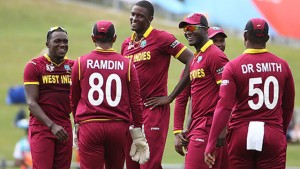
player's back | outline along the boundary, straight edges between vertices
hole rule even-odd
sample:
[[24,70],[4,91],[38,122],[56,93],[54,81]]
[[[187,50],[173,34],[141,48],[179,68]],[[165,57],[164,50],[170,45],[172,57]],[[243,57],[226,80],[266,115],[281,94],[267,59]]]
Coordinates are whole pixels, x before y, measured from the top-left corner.
[[267,52],[260,52],[255,54],[251,53],[245,53],[239,57],[230,62],[228,66],[230,67],[237,87],[236,96],[237,102],[232,114],[231,125],[237,127],[242,124],[248,124],[249,121],[263,121],[274,126],[281,128],[282,126],[282,98],[286,87],[285,82],[291,78],[291,73],[287,62],[271,53]]
[[129,113],[129,99],[128,86],[130,74],[129,72],[130,66],[130,60],[122,56],[113,50],[103,51],[94,50],[90,53],[79,58],[80,62],[80,66],[79,70],[81,93],[81,98],[79,102],[77,107],[76,116],[80,121],[84,120],[97,118],[106,119],[128,119]]

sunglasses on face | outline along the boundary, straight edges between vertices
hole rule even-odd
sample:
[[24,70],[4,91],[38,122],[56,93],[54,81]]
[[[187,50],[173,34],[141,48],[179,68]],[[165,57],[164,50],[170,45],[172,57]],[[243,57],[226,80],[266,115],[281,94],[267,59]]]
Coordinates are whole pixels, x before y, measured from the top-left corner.
[[53,32],[57,30],[61,30],[67,34],[67,30],[64,28],[60,26],[53,26],[55,27],[51,27],[48,32],[48,34]]
[[200,29],[201,28],[207,28],[205,26],[195,25],[189,25],[183,28],[184,33],[185,32],[190,31],[188,32],[193,32]]

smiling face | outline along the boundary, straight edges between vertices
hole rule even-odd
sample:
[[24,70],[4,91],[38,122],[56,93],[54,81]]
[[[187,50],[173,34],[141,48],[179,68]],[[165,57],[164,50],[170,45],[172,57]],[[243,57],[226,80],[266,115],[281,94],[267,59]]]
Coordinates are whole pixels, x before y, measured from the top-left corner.
[[[190,46],[194,46],[195,48],[199,48],[203,46],[207,41],[208,37],[207,36],[207,28],[205,27],[198,27],[195,25],[187,25],[184,30],[185,37],[186,37]],[[198,28],[192,29],[185,29],[190,26],[195,26]]]
[[51,36],[47,42],[46,44],[49,50],[49,57],[54,60],[52,61],[57,61],[63,59],[65,56],[68,50],[68,37],[66,33],[61,31],[54,31]]
[[210,39],[212,39],[214,44],[220,49],[224,52],[225,50],[226,44],[225,39],[226,37],[222,34],[218,33],[220,34],[217,34]]
[[150,25],[151,22],[153,18],[153,16],[150,16],[149,13],[146,8],[145,8],[138,6],[134,5],[131,11],[130,19],[131,29],[131,30],[136,32],[139,33],[143,33],[147,30]]

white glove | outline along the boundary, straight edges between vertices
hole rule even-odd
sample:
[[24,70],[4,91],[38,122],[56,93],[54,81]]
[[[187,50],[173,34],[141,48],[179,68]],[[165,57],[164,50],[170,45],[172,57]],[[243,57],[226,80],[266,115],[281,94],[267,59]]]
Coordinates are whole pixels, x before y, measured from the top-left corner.
[[150,155],[149,146],[145,137],[144,133],[143,133],[141,128],[133,128],[131,125],[129,129],[130,131],[130,132],[133,142],[131,146],[130,155],[133,161],[139,162],[139,164],[143,164],[147,162],[150,158]]
[[79,124],[75,124],[73,130],[73,147],[74,147],[78,150],[79,149],[78,144],[78,130]]

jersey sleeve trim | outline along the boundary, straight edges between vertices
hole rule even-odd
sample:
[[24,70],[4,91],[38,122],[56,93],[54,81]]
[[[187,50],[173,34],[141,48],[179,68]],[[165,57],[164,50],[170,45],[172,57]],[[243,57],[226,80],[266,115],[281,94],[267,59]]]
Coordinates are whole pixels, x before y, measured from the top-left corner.
[[39,82],[24,82],[24,85],[39,85]]
[[177,134],[182,132],[182,130],[175,130],[174,129],[173,134]]
[[176,60],[178,58],[187,47],[185,45],[175,56]]

